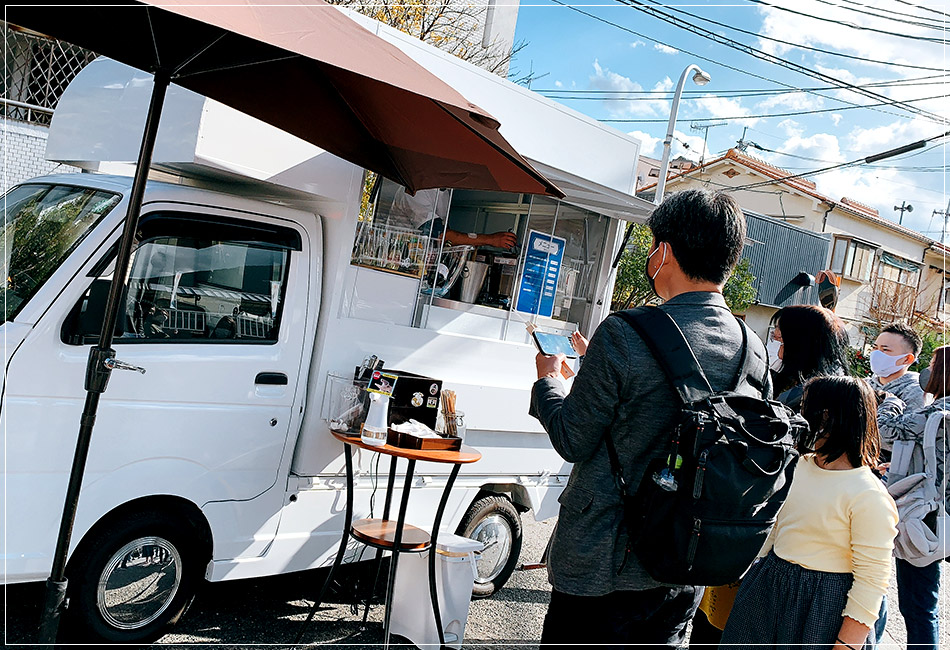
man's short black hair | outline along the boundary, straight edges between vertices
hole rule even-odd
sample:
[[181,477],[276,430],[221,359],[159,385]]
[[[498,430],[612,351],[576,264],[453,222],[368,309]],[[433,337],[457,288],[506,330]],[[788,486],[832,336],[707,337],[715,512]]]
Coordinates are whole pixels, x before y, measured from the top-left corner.
[[913,353],[915,357],[919,356],[922,349],[922,340],[918,333],[904,323],[894,323],[883,328],[880,333],[893,333],[903,338]]
[[726,280],[739,260],[744,245],[746,226],[744,214],[735,199],[725,193],[696,189],[690,189],[669,195],[651,214],[648,224],[657,243],[666,242],[671,246],[672,252],[684,273],[692,279],[721,284]]

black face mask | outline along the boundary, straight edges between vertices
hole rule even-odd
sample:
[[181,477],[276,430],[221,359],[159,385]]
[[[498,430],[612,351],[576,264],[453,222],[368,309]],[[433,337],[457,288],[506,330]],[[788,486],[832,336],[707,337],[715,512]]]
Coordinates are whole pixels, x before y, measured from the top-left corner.
[[927,384],[929,383],[931,376],[931,370],[929,367],[922,370],[919,374],[919,384],[922,390],[926,391]]

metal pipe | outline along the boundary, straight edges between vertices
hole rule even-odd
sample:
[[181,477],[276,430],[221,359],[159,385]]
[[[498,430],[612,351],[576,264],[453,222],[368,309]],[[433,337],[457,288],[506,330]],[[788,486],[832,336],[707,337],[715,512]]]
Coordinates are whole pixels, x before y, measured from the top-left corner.
[[106,390],[113,366],[106,362],[114,359],[115,353],[111,348],[118,319],[121,296],[127,273],[162,109],[170,79],[165,71],[159,70],[154,74],[152,94],[123,228],[116,254],[115,265],[98,345],[91,347],[87,364],[85,386],[87,393],[80,424],[50,576],[47,582],[46,598],[41,618],[39,639],[42,644],[51,645],[55,642],[62,613],[67,582],[65,576],[66,563],[87,457],[97,413],[100,395]]
[[663,152],[656,189],[654,203],[659,205],[663,198],[668,172],[671,147],[680,98],[689,73],[693,71],[693,81],[699,85],[706,85],[710,80],[710,76],[695,64],[691,64],[683,71],[677,85],[672,103],[667,132],[664,142]]

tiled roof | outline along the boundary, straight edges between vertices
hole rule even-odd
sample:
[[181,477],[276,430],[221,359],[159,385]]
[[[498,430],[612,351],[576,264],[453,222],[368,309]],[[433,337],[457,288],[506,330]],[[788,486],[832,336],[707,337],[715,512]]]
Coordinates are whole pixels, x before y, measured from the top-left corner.
[[[792,189],[808,195],[848,213],[923,242],[939,245],[928,237],[918,232],[888,220],[880,216],[877,210],[852,199],[844,198],[838,201],[818,192],[815,183],[803,178],[789,178],[792,173],[748,154],[734,149],[729,149],[724,155],[684,172],[669,175],[667,183],[694,174],[725,162],[738,163]],[[656,182],[639,189],[640,193],[655,188]]]

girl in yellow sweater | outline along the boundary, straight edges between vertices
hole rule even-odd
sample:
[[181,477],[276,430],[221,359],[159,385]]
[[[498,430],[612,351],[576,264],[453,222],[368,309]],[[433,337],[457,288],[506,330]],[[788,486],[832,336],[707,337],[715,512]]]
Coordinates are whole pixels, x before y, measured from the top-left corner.
[[877,464],[879,441],[874,394],[865,382],[849,377],[820,377],[807,383],[801,412],[812,426],[809,439],[802,441],[802,452],[786,502],[778,515],[776,525],[758,560],[744,577],[719,648],[743,648],[751,644],[797,647],[805,644],[837,650],[857,650],[863,646],[876,619],[889,581],[891,556],[898,518],[896,506],[879,479],[870,470]]

